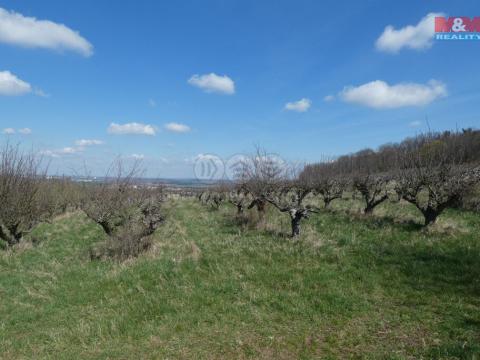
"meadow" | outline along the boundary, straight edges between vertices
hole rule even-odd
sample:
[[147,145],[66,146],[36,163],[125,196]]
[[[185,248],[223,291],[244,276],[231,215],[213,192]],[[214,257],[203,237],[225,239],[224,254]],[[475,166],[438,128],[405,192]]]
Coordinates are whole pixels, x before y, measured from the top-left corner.
[[[412,204],[382,202],[369,217],[358,213],[359,205],[349,199],[334,200],[331,211],[321,211],[303,222],[301,236],[291,239],[289,217],[268,207],[266,224],[258,230],[251,221],[235,218],[234,206],[224,205],[216,210],[191,198],[171,198],[162,206],[167,220],[154,234],[151,249],[124,262],[111,259],[91,261],[89,250],[107,237],[101,228],[81,212],[69,212],[38,226],[21,243],[0,252],[0,359],[15,359],[265,359],[361,358],[370,359],[478,359],[480,355],[480,220],[478,213],[447,209],[433,226],[422,228],[422,216]],[[246,217],[255,217],[255,210],[250,210]]]

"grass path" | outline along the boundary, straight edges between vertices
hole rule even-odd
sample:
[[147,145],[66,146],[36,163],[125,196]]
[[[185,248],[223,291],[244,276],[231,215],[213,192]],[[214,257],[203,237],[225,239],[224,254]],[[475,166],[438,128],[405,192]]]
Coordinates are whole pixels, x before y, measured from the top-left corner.
[[480,220],[477,215],[452,211],[446,214],[444,221],[454,227],[451,231],[424,232],[412,223],[395,223],[388,219],[389,209],[385,209],[381,218],[361,219],[340,214],[325,213],[314,217],[305,224],[303,237],[296,243],[282,234],[289,232],[287,218],[271,213],[266,230],[242,229],[231,220],[234,209],[225,207],[216,213],[191,201],[180,200],[168,203],[168,221],[155,236],[154,248],[139,258],[122,264],[111,262],[91,262],[88,258],[88,248],[103,237],[102,231],[78,213],[37,228],[33,235],[39,243],[0,253],[0,359],[79,359],[128,359],[185,358],[225,359],[262,358],[266,359],[321,358],[419,358],[472,359],[480,354]]

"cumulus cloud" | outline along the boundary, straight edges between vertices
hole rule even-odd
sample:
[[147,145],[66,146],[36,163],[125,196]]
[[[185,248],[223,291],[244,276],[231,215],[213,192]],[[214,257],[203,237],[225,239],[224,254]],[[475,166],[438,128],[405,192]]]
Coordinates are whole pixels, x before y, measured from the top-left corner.
[[86,147],[96,145],[100,145],[104,143],[103,141],[92,139],[81,139],[75,141],[75,146],[70,146],[64,147],[60,149],[48,150],[44,150],[40,152],[42,155],[56,158],[60,157],[64,155],[72,155],[82,153],[86,150]]
[[40,151],[40,155],[56,158],[60,157],[63,155],[72,155],[80,153],[84,151],[84,148],[80,147],[65,147],[61,149],[51,150],[46,150]]
[[87,57],[93,55],[93,46],[76,31],[69,28],[65,25],[46,20],[39,20],[33,17],[26,17],[18,13],[0,8],[0,42],[31,48],[40,48],[53,49],[58,51],[67,50],[73,51]]
[[157,133],[155,127],[151,125],[133,122],[132,123],[120,124],[114,123],[112,122],[107,130],[109,134],[122,135],[130,134],[141,135],[146,135],[153,136]]
[[19,133],[24,135],[28,135],[32,133],[32,130],[29,128],[22,128],[18,130]]
[[[9,96],[14,96],[23,95],[31,92],[32,88],[30,84],[20,79],[9,71],[0,71],[0,95]],[[0,22],[1,25],[1,19]]]
[[334,100],[335,100],[335,96],[333,95],[328,95],[326,96],[322,99],[326,102],[330,102]]
[[339,95],[343,101],[362,105],[377,109],[388,108],[395,108],[411,106],[420,106],[428,104],[436,99],[447,95],[446,85],[436,80],[430,80],[427,84],[407,83],[401,83],[394,85],[390,85],[385,82],[380,80],[376,80],[356,87],[352,86],[345,87]]
[[190,127],[184,124],[182,124],[173,122],[165,125],[165,129],[172,132],[183,133],[189,132],[191,130]]
[[3,129],[2,133],[5,134],[9,135],[11,134],[15,134],[16,130],[15,132],[15,129],[11,128],[6,128],[4,129]]
[[408,48],[416,50],[420,50],[430,48],[433,43],[435,17],[445,15],[441,13],[430,13],[423,17],[417,25],[409,25],[397,30],[391,25],[387,26],[376,42],[376,48],[379,50],[391,53],[397,53],[403,48]]
[[96,145],[102,145],[104,142],[100,140],[92,139],[81,139],[75,141],[75,145],[82,147]]
[[310,108],[311,104],[311,100],[306,98],[302,98],[302,99],[295,102],[289,102],[285,105],[285,109],[291,111],[301,112],[305,112]]
[[195,86],[203,90],[208,93],[219,93],[226,94],[230,95],[235,93],[235,86],[234,82],[231,78],[226,75],[222,76],[216,75],[214,72],[209,74],[199,75],[197,74],[193,75],[188,81],[189,85]]

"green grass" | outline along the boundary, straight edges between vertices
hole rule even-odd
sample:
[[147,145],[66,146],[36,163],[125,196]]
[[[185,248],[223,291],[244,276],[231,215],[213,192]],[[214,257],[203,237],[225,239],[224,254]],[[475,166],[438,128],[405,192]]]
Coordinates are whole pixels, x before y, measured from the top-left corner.
[[215,212],[190,200],[172,200],[167,205],[168,221],[155,235],[154,247],[139,258],[122,263],[89,261],[88,250],[91,245],[103,239],[102,231],[80,214],[73,214],[38,227],[32,236],[40,241],[0,253],[0,359],[67,359],[145,359],[170,358],[240,359],[381,358],[394,359],[415,358],[480,359],[480,219],[477,214],[447,211],[433,230],[419,230],[421,219],[413,208],[403,205],[383,204],[373,217],[347,216],[344,210],[357,209],[350,202],[341,200],[332,205],[336,212],[317,214],[303,224],[303,236],[295,242],[285,235],[290,232],[288,217],[271,211],[265,230],[237,226],[233,220],[234,209],[226,206]]

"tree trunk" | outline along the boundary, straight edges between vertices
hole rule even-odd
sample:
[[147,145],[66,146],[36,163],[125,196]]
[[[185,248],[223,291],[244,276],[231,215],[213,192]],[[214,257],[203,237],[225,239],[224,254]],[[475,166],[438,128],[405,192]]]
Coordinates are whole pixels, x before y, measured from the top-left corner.
[[[9,246],[12,246],[19,243],[22,237],[22,233],[20,232],[18,233],[14,231],[13,232],[9,229],[6,229],[2,226],[0,226],[0,238],[6,242]],[[13,228],[15,229],[19,226],[18,225]]]
[[265,220],[265,215],[266,211],[265,210],[266,206],[266,202],[263,200],[257,200],[256,202],[256,206],[259,217],[259,221],[263,226],[263,224]]
[[387,197],[389,196],[385,195],[380,198],[376,200],[375,199],[371,199],[370,201],[367,199],[365,199],[367,205],[366,206],[364,209],[364,214],[369,215],[371,215],[373,212],[374,208],[389,198]]
[[424,225],[427,226],[428,226],[435,223],[437,219],[440,214],[440,212],[430,207],[425,208],[427,209],[422,210],[422,214],[424,215],[424,220],[425,218]]
[[298,237],[300,234],[300,228],[301,220],[305,217],[307,217],[307,213],[305,210],[299,209],[290,209],[289,213],[291,218],[292,238]]
[[101,221],[97,223],[102,227],[102,228],[107,235],[110,236],[113,234],[113,230],[110,225],[108,221]]
[[371,215],[373,213],[374,207],[372,204],[368,204],[364,209],[364,214],[369,215]]
[[324,201],[324,208],[327,209],[328,209],[330,204],[333,199],[329,198],[325,198],[323,199]]
[[237,210],[237,215],[242,215],[244,212],[244,208],[243,204],[236,204]]
[[299,216],[295,216],[291,218],[292,237],[294,238],[300,235],[300,225],[301,217]]

